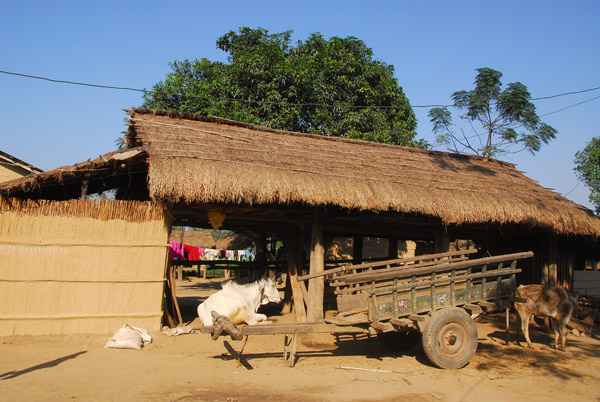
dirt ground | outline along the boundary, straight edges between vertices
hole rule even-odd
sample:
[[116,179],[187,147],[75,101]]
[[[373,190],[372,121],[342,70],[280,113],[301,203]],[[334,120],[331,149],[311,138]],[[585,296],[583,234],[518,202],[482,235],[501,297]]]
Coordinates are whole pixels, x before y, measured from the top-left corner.
[[[0,401],[62,401],[66,400],[103,401],[315,401],[401,401],[414,402],[443,401],[600,401],[600,328],[594,327],[585,337],[569,336],[567,352],[557,351],[550,347],[554,337],[532,324],[533,349],[504,344],[503,313],[478,318],[478,350],[468,366],[460,370],[440,370],[430,365],[420,345],[402,354],[394,354],[383,347],[377,338],[317,334],[307,336],[300,348],[295,367],[287,367],[282,359],[283,335],[254,336],[249,338],[241,362],[233,358],[230,349],[240,350],[242,343],[225,338],[214,341],[206,334],[190,334],[171,337],[153,331],[153,343],[140,350],[103,349],[111,335],[21,336],[0,338]],[[178,293],[185,321],[200,327],[194,311],[200,301],[219,287],[216,280],[201,281],[193,277],[179,282]],[[292,317],[275,314],[271,319],[276,322],[291,321]],[[580,330],[589,331],[589,325],[575,321]]]

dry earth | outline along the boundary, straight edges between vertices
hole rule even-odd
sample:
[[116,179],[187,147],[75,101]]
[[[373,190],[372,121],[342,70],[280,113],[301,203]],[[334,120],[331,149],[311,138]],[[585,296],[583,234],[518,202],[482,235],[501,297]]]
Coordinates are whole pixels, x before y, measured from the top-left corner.
[[[554,339],[541,328],[532,326],[534,349],[504,345],[503,315],[490,315],[478,320],[479,341],[477,353],[467,367],[454,371],[436,369],[429,364],[420,346],[400,355],[394,355],[383,347],[376,338],[335,337],[328,334],[318,334],[305,338],[294,369],[287,367],[282,360],[283,335],[252,336],[246,345],[241,363],[232,357],[226,346],[239,350],[242,343],[223,338],[213,341],[207,334],[193,334],[169,337],[158,332],[152,334],[154,342],[141,350],[119,350],[102,348],[111,335],[21,336],[0,338],[0,401],[60,401],[69,400],[100,401],[316,401],[517,401],[600,401],[600,341],[597,328],[585,337],[569,336],[567,352],[556,351],[549,346]],[[219,285],[216,281],[191,279],[180,282],[178,291],[185,319],[193,321],[195,305]],[[282,322],[292,320],[291,316],[275,315],[272,320]],[[589,330],[589,325],[574,322],[581,329]],[[200,326],[197,318],[191,325]]]

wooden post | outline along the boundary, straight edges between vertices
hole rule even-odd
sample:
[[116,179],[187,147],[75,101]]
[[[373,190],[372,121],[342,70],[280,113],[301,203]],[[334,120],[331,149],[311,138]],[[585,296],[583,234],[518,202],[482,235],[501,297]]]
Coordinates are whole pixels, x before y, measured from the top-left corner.
[[556,286],[558,282],[558,245],[557,238],[555,235],[551,234],[543,238],[543,263],[541,279],[541,284],[552,286]]
[[446,230],[443,229],[441,230],[435,234],[434,245],[434,252],[437,253],[444,253],[449,251],[450,246],[449,235]]
[[[319,273],[324,271],[324,252],[322,228],[322,209],[318,207],[314,209],[311,242],[310,265],[310,274]],[[309,296],[308,305],[307,318],[309,322],[316,321],[323,318],[324,281],[324,277],[320,276],[309,280],[309,287],[308,292]]]
[[87,198],[88,184],[88,180],[83,180],[81,184],[81,199],[84,200]]
[[284,249],[288,266],[288,278],[286,282],[289,282],[294,309],[296,316],[296,321],[301,322],[305,322],[307,318],[305,303],[305,299],[302,292],[301,284],[297,279],[299,274],[297,273],[303,268],[301,267],[302,261],[302,237],[298,235],[298,233],[295,229],[288,233],[284,241]]
[[253,270],[252,280],[256,280],[260,278],[264,274],[266,270],[267,256],[267,245],[266,236],[264,232],[257,233],[253,233],[253,237],[256,247],[256,258],[255,256],[256,267],[254,271]]
[[361,264],[363,261],[363,240],[362,236],[355,236],[353,239],[353,264],[356,265]]
[[398,238],[394,237],[390,237],[388,241],[388,259],[395,259],[399,258],[398,255]]

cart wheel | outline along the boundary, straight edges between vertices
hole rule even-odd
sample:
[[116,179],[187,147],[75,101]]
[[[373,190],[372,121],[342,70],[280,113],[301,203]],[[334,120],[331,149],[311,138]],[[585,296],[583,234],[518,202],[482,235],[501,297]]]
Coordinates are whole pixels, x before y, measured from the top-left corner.
[[414,331],[402,331],[398,332],[393,331],[389,332],[382,332],[377,334],[379,341],[387,348],[392,351],[397,352],[404,352],[411,349],[421,341],[421,333]]
[[437,367],[447,369],[456,369],[464,367],[470,361],[477,347],[477,338],[478,338],[476,325],[469,315],[461,308],[452,307],[440,310],[433,315],[423,333],[422,343],[426,354],[430,361]]

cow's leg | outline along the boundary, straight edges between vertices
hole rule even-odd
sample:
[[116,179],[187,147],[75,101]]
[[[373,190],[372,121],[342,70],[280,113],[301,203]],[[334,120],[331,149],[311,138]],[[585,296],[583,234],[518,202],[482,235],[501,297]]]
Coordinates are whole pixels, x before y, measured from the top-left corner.
[[260,322],[266,321],[267,317],[267,316],[263,314],[256,313],[254,314],[249,314],[249,315],[246,321],[248,325],[256,325]]
[[568,332],[566,328],[566,325],[563,326],[561,337],[562,335],[562,350],[564,351],[566,350],[566,346],[567,334]]
[[561,335],[561,326],[558,321],[554,318],[551,318],[551,321],[554,332],[554,345],[556,350],[560,350],[559,341],[559,339]]
[[521,328],[527,342],[527,346],[532,349],[532,343],[529,336],[529,322],[532,316],[533,315],[526,314],[525,318],[523,319],[522,317],[521,322]]
[[526,306],[515,303],[515,309],[517,313],[517,319],[515,335],[515,344],[520,346],[519,335],[521,330],[523,326],[523,317],[528,314],[523,310]]
[[[566,337],[567,333],[566,326],[566,321],[564,318],[559,321],[554,319],[555,331],[555,348],[558,350],[562,350],[564,351],[566,347]],[[559,336],[561,339],[561,344],[559,347]]]

